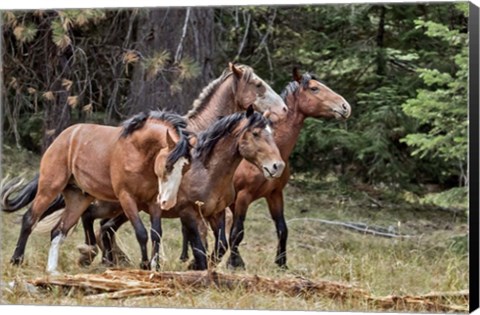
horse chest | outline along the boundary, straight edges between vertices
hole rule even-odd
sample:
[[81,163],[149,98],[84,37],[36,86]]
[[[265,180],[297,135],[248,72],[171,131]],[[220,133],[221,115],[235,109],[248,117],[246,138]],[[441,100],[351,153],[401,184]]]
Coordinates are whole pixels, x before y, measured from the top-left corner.
[[202,212],[205,217],[212,215],[221,211],[227,207],[234,199],[235,192],[233,186],[231,186],[231,189],[224,189],[222,193],[211,193],[207,195],[204,199],[202,208]]

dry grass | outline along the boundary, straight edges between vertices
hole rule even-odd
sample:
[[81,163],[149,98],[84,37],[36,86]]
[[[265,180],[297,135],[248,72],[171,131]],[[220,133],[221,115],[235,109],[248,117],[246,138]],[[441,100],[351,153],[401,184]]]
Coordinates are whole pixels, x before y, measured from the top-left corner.
[[[295,276],[300,276],[313,281],[328,280],[357,286],[369,292],[372,296],[403,295],[422,295],[431,292],[448,292],[468,289],[468,264],[467,239],[468,227],[466,218],[447,213],[430,210],[402,201],[399,197],[401,192],[360,187],[349,187],[341,184],[335,179],[319,181],[298,177],[291,181],[286,191],[286,219],[301,218],[307,219],[289,222],[288,271],[279,270],[273,262],[276,249],[276,232],[264,200],[252,204],[245,224],[246,234],[240,249],[246,264],[246,270],[232,272],[225,267],[225,259],[217,268],[218,273],[256,275],[277,279]],[[252,292],[240,287],[232,289],[179,290],[170,295],[145,296],[120,299],[89,299],[84,293],[72,290],[66,292],[58,288],[45,292],[32,293],[22,285],[10,289],[8,282],[44,277],[49,243],[49,235],[33,235],[27,245],[25,261],[21,268],[10,266],[9,261],[18,236],[22,211],[13,214],[1,213],[1,230],[2,304],[17,304],[167,307],[239,309],[367,311],[376,311],[369,303],[353,299],[339,300],[321,296],[306,298],[279,293],[266,293]],[[96,259],[90,268],[81,268],[75,263],[78,256],[76,246],[84,241],[81,223],[62,245],[59,269],[67,274],[100,273],[106,270]],[[165,256],[162,271],[186,271],[188,265],[179,261],[181,238],[179,220],[163,220],[164,239],[162,243]],[[335,226],[323,224],[308,218],[369,223],[392,228],[398,233],[416,235],[410,239],[390,239],[361,234]],[[12,175],[22,168],[30,175],[37,170],[38,158],[25,152],[21,153],[4,147],[2,154],[3,176]],[[132,228],[126,225],[119,231],[119,243],[135,264],[134,269],[140,260],[138,246]],[[446,304],[461,305],[466,301],[453,298]],[[371,198],[382,202],[380,208]],[[146,226],[150,220],[143,216]]]

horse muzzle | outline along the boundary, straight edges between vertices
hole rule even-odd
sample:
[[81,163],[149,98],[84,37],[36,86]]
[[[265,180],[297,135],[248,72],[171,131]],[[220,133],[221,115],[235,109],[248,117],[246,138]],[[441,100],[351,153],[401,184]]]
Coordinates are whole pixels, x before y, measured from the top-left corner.
[[338,106],[334,109],[333,110],[334,115],[337,120],[345,120],[349,118],[351,114],[351,107],[349,103],[345,102],[344,102]]
[[166,198],[159,195],[157,201],[160,206],[161,209],[164,210],[169,210],[175,206],[176,204],[176,198]]
[[271,163],[265,164],[263,166],[263,173],[266,179],[272,179],[279,178],[282,174],[284,170],[286,164],[282,161],[276,161]]

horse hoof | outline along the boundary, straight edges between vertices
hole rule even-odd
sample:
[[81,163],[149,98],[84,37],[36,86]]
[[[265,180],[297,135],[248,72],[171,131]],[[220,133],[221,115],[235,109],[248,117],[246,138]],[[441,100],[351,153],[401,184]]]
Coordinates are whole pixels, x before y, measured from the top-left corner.
[[140,269],[145,270],[150,270],[150,266],[151,268],[149,261],[144,261],[140,263]]
[[276,259],[275,262],[278,266],[280,269],[284,270],[288,270],[288,268],[286,264],[286,259],[284,258],[282,259]]
[[278,264],[277,262],[278,267],[282,270],[285,271],[289,269],[287,265],[285,264]]
[[193,270],[197,271],[202,270],[206,270],[208,269],[207,266],[203,265],[204,264],[199,264],[194,260],[188,265],[187,269],[189,270]]
[[47,273],[51,276],[59,276],[60,274],[61,273],[57,270],[47,270]]
[[77,262],[79,266],[84,267],[89,267],[93,261],[94,260],[87,256],[82,256],[81,258],[80,256]]
[[84,244],[82,244],[78,246],[77,247],[78,252],[79,250],[80,256],[78,260],[78,264],[83,267],[87,267],[90,266],[93,261],[98,253],[98,249],[96,246]]
[[15,266],[19,266],[23,261],[23,256],[19,257],[12,257],[10,261],[11,264]]
[[181,255],[179,259],[180,259],[181,262],[187,262],[189,258],[188,255]]
[[237,256],[234,258],[233,259],[231,255],[229,259],[227,262],[227,268],[230,269],[241,269],[245,270],[245,264],[243,260],[240,256]]

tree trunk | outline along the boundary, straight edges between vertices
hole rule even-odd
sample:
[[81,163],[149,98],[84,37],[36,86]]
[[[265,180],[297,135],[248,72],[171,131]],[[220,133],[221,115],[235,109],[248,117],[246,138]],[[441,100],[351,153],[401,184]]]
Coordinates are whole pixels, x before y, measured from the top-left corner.
[[[71,119],[71,108],[68,104],[68,98],[70,94],[69,90],[62,84],[64,79],[70,79],[71,58],[72,52],[71,47],[67,47],[64,51],[60,51],[51,41],[50,36],[45,36],[45,55],[47,62],[44,63],[44,70],[42,74],[46,87],[47,94],[43,96],[45,100],[44,105],[44,117],[42,144],[41,148],[43,153],[61,132],[70,125]],[[38,64],[41,64],[40,59]]]
[[[148,109],[161,109],[172,110],[182,114],[189,110],[193,102],[199,94],[203,87],[207,85],[214,77],[212,66],[214,42],[213,32],[214,22],[214,8],[188,8],[177,9],[150,9],[139,16],[135,40],[138,44],[135,48],[146,60],[166,50],[169,54],[168,61],[155,76],[149,76],[144,62],[137,63],[135,67],[126,104],[126,114],[131,115]],[[191,79],[180,80],[177,68],[181,59],[188,57],[195,61],[200,70],[198,76]]]

